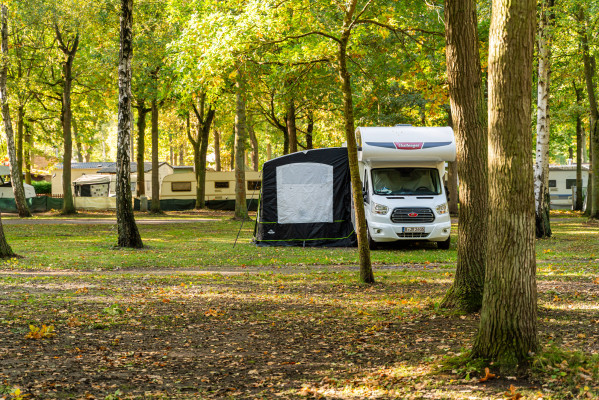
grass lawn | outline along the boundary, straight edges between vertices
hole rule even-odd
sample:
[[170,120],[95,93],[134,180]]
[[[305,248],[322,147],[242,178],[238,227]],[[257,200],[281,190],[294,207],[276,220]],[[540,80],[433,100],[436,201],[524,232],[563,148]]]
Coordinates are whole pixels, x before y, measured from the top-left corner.
[[[437,307],[453,277],[456,259],[455,245],[446,252],[428,244],[387,248],[372,253],[377,283],[371,286],[357,285],[356,249],[257,248],[250,242],[254,223],[245,224],[233,249],[240,224],[223,211],[192,213],[171,213],[157,218],[139,214],[136,218],[161,221],[165,223],[138,225],[146,248],[141,250],[115,249],[117,226],[110,224],[22,224],[4,226],[10,244],[22,257],[0,262],[0,399],[39,398],[150,399],[325,398],[329,399],[398,398],[466,399],[525,398],[561,399],[599,398],[599,225],[568,211],[552,214],[553,238],[537,242],[539,301],[539,335],[544,351],[536,356],[529,377],[499,376],[480,383],[486,366],[493,372],[493,365],[467,360],[467,353],[476,331],[479,315],[457,315]],[[77,215],[77,219],[110,219],[114,215],[94,213]],[[53,215],[43,215],[36,220],[63,218]]]

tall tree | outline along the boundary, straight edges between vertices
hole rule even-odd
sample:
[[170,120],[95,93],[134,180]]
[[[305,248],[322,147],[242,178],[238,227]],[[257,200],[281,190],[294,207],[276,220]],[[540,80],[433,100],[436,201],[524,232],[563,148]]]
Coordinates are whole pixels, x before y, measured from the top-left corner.
[[550,97],[551,55],[552,35],[553,23],[555,19],[553,15],[554,0],[543,0],[541,4],[538,39],[538,70],[537,93],[537,123],[536,156],[534,171],[535,204],[536,220],[536,238],[546,238],[551,236],[551,231],[549,213],[550,208],[549,177],[549,149],[550,127],[549,103]]
[[57,22],[54,22],[54,29],[58,48],[63,55],[62,66],[62,98],[61,119],[63,135],[63,143],[64,147],[63,154],[63,205],[62,214],[71,214],[76,212],[73,200],[71,176],[72,142],[72,104],[71,99],[73,79],[73,64],[79,45],[80,36],[78,30],[73,34],[65,36]]
[[531,158],[532,146],[530,138],[531,112],[532,63],[534,47],[536,0],[493,0],[490,31],[489,58],[488,138],[489,142],[489,228],[484,291],[479,328],[473,347],[473,356],[493,360],[505,374],[526,364],[530,353],[538,350],[537,327],[537,298],[534,219],[533,167]]
[[486,110],[482,82],[477,23],[476,4],[475,0],[445,0],[446,47],[447,71],[449,87],[453,125],[456,134],[458,175],[460,179],[459,184],[459,196],[458,259],[455,278],[442,303],[444,307],[456,308],[468,312],[478,311],[482,304],[487,248],[488,186],[487,165],[487,145]]
[[236,183],[235,188],[236,198],[234,219],[243,219],[247,218],[248,214],[246,198],[245,181],[245,145],[247,138],[246,103],[246,93],[245,78],[243,68],[243,64],[239,63],[237,67],[235,92],[236,100],[235,129],[235,140],[234,144],[235,164],[235,179]]
[[194,167],[196,183],[196,198],[195,209],[201,209],[205,207],[205,193],[206,171],[206,160],[210,130],[214,119],[216,110],[212,102],[207,101],[206,93],[202,93],[199,97],[199,103],[197,107],[195,103],[191,104],[197,119],[197,133],[196,138],[193,137],[190,130],[187,131],[188,137],[193,149],[194,155]]
[[137,183],[136,188],[138,197],[145,195],[145,139],[146,117],[148,113],[153,109],[146,107],[145,99],[141,98],[140,100],[138,97],[135,107],[137,110],[138,117],[136,122],[137,128],[137,152],[136,156],[137,168]]
[[[582,127],[582,119],[580,111],[577,108],[576,115],[576,144],[577,148],[576,153],[576,197],[574,207],[575,210],[581,211],[583,207],[583,199],[582,192],[583,194],[582,165],[584,148],[583,147],[583,139],[584,133]],[[576,104],[579,108],[582,98],[582,88],[577,87],[575,80],[573,86],[576,98]]]
[[120,23],[120,48],[118,74],[119,82],[118,123],[117,154],[117,174],[116,178],[118,247],[142,248],[143,244],[135,221],[132,206],[132,199],[130,179],[130,139],[132,124],[131,95],[131,68],[132,50],[133,0],[121,0],[122,13]]
[[595,57],[590,52],[587,31],[587,16],[581,6],[578,16],[578,21],[580,25],[579,35],[583,54],[584,71],[590,114],[589,122],[590,152],[591,169],[589,173],[587,188],[587,215],[595,219],[599,218],[599,163],[597,159],[599,152],[599,134],[598,130],[599,114],[599,110],[597,102],[596,89],[594,80],[595,74]]
[[150,211],[153,213],[161,213],[160,198],[159,164],[158,143],[158,138],[159,134],[158,129],[158,117],[159,113],[158,106],[158,102],[156,98],[153,98],[151,102],[151,158],[152,162],[151,179],[152,184],[151,187],[151,200]]
[[[0,101],[2,105],[2,114],[4,122],[7,147],[11,169],[10,167],[12,185],[16,206],[20,217],[30,217],[31,215],[27,206],[22,179],[22,174],[17,159],[12,124],[9,107],[9,102],[7,90],[8,51],[8,28],[7,17],[8,11],[6,6],[2,3],[1,8],[1,37],[1,42],[2,64],[0,71]],[[0,256],[3,250],[0,247]]]

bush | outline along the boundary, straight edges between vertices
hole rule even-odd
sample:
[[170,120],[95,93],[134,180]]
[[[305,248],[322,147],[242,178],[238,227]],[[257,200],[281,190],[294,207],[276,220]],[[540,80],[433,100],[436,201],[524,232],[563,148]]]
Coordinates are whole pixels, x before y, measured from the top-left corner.
[[36,194],[51,194],[52,190],[52,186],[51,182],[43,181],[32,181],[32,186],[34,187]]

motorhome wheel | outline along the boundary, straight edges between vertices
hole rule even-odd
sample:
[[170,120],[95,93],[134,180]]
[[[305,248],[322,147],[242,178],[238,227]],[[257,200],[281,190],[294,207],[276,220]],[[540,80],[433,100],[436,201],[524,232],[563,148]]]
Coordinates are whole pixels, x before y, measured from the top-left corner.
[[451,237],[448,237],[445,241],[441,241],[437,242],[437,245],[438,249],[448,250],[450,247]]

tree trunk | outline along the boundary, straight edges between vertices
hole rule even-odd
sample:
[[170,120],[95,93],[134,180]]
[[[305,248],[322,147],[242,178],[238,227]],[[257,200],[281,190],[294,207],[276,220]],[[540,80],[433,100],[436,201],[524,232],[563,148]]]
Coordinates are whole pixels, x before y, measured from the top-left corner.
[[181,166],[185,165],[185,159],[184,161],[185,153],[185,148],[183,144],[181,144],[179,148],[179,165]]
[[220,133],[216,128],[214,131],[214,142],[215,162],[215,170],[217,171],[221,171],[221,164],[220,143]]
[[588,26],[587,21],[587,17],[584,13],[583,7],[579,10],[578,19],[581,26],[579,33],[583,56],[584,72],[590,112],[589,125],[589,141],[591,169],[589,171],[587,187],[587,208],[585,214],[592,218],[599,218],[599,164],[596,160],[597,153],[599,152],[599,135],[597,131],[597,127],[599,118],[599,112],[597,105],[595,86],[593,79],[595,74],[595,58],[590,53],[586,26]]
[[550,131],[549,98],[551,66],[551,39],[553,4],[554,0],[544,0],[542,4],[539,24],[538,57],[537,112],[537,125],[536,156],[534,172],[535,205],[536,221],[536,238],[551,238],[550,215],[550,195],[548,186],[549,176],[549,147]]
[[247,118],[247,128],[250,140],[252,151],[252,167],[254,171],[259,171],[259,146],[256,134],[254,128],[253,124],[252,115],[248,113]]
[[158,145],[158,108],[157,101],[154,97],[151,104],[151,141],[152,161],[151,180],[152,184],[151,191],[151,204],[150,211],[153,213],[161,213],[160,200],[159,164]]
[[235,155],[235,179],[236,183],[235,188],[236,197],[234,219],[247,219],[248,214],[246,199],[245,180],[245,168],[244,161],[245,145],[247,137],[246,110],[245,96],[246,92],[245,83],[242,68],[244,67],[239,65],[237,70],[236,95],[235,135],[234,153]]
[[[574,210],[581,211],[583,207],[583,189],[582,170],[583,146],[583,140],[584,132],[582,128],[582,119],[580,113],[577,112],[576,119],[576,141],[577,145],[576,154],[576,197]],[[582,89],[576,86],[575,82],[573,82],[574,91],[575,93],[577,106],[579,107],[582,99]]]
[[79,135],[78,127],[77,124],[76,119],[72,119],[72,123],[73,133],[75,140],[76,145],[77,157],[78,162],[83,162],[83,150],[81,141]]
[[174,149],[172,144],[173,142],[172,137],[172,133],[170,133],[168,134],[169,144],[169,161],[170,165],[174,165]]
[[63,205],[62,214],[72,214],[76,212],[73,201],[72,191],[71,172],[72,146],[72,131],[71,127],[72,119],[71,99],[72,83],[73,79],[72,74],[72,67],[75,55],[77,51],[79,42],[79,34],[77,33],[72,43],[69,41],[64,41],[57,25],[55,23],[55,33],[59,48],[63,53],[65,58],[62,64],[62,74],[63,86],[61,118],[63,133],[63,143],[64,147],[63,162]]
[[21,177],[23,174],[24,152],[24,106],[20,105],[17,110],[17,129],[16,152],[17,162],[16,166],[18,170]]
[[269,142],[267,145],[267,160],[271,160],[272,158],[272,146]]
[[[14,140],[14,134],[10,115],[8,94],[7,89],[8,51],[8,32],[7,19],[8,9],[3,3],[1,6],[1,51],[4,61],[0,70],[0,101],[2,105],[2,116],[4,120],[5,133],[9,160],[11,166],[10,170],[12,185],[16,206],[20,217],[31,217],[26,201],[25,196],[22,179],[22,174],[18,164]],[[8,245],[4,246],[3,241],[5,242],[3,231],[2,230],[0,241],[0,257],[3,256],[3,251],[11,249]]]
[[137,108],[138,112],[137,127],[137,152],[136,156],[137,168],[137,196],[140,197],[145,195],[145,141],[146,117],[147,113],[151,110],[145,107],[145,100],[139,100]]
[[289,152],[293,153],[297,152],[297,135],[296,118],[296,114],[294,100],[293,98],[289,100],[288,105],[286,117],[288,134],[289,140]]
[[531,111],[532,63],[534,49],[536,2],[532,0],[513,2],[509,0],[494,0],[490,30],[489,59],[489,123],[488,128],[489,158],[489,228],[484,293],[480,319],[480,326],[473,347],[473,356],[491,360],[499,367],[502,374],[513,373],[519,367],[525,367],[529,359],[529,354],[538,350],[537,325],[537,290],[536,279],[534,210],[532,147],[530,137]]
[[374,283],[374,277],[371,264],[369,245],[367,237],[364,204],[358,163],[357,146],[354,123],[353,104],[350,73],[347,69],[347,47],[351,31],[351,22],[356,5],[357,0],[351,0],[348,5],[343,24],[342,36],[338,44],[338,71],[342,86],[343,100],[343,110],[345,134],[346,138],[350,171],[355,218],[356,231],[358,240],[358,246],[360,269],[360,275],[359,280],[364,283]]
[[206,162],[209,138],[210,127],[214,116],[214,112],[211,108],[207,114],[206,120],[201,123],[198,123],[198,135],[200,144],[199,153],[199,164],[197,164],[199,168],[196,172],[197,193],[196,200],[196,209],[205,208],[205,192],[206,170]]
[[459,211],[458,205],[459,203],[458,194],[459,196],[458,185],[458,168],[457,161],[452,162],[448,162],[448,177],[447,181],[448,201],[449,213],[453,216],[457,216]]
[[455,279],[442,302],[443,307],[453,308],[468,312],[478,311],[482,303],[487,247],[488,187],[487,164],[487,142],[486,111],[482,83],[477,26],[476,3],[472,0],[445,0],[446,47],[447,68],[453,125],[456,134],[457,156],[457,174],[459,178],[459,201],[460,205],[457,242],[458,258]]
[[119,66],[118,70],[119,84],[117,155],[117,169],[116,184],[118,247],[142,248],[143,244],[135,221],[132,206],[132,198],[130,180],[130,139],[132,124],[131,95],[131,69],[132,47],[132,22],[133,0],[121,0],[122,11],[121,20]]
[[308,117],[308,122],[306,132],[306,149],[313,149],[313,137],[314,123],[313,112],[309,110]]
[[24,151],[25,151],[24,155],[25,169],[25,183],[31,184],[32,178],[31,172],[32,164],[32,155],[31,151],[33,146],[32,140],[33,136],[31,130],[31,124],[27,124],[25,127],[25,146]]

